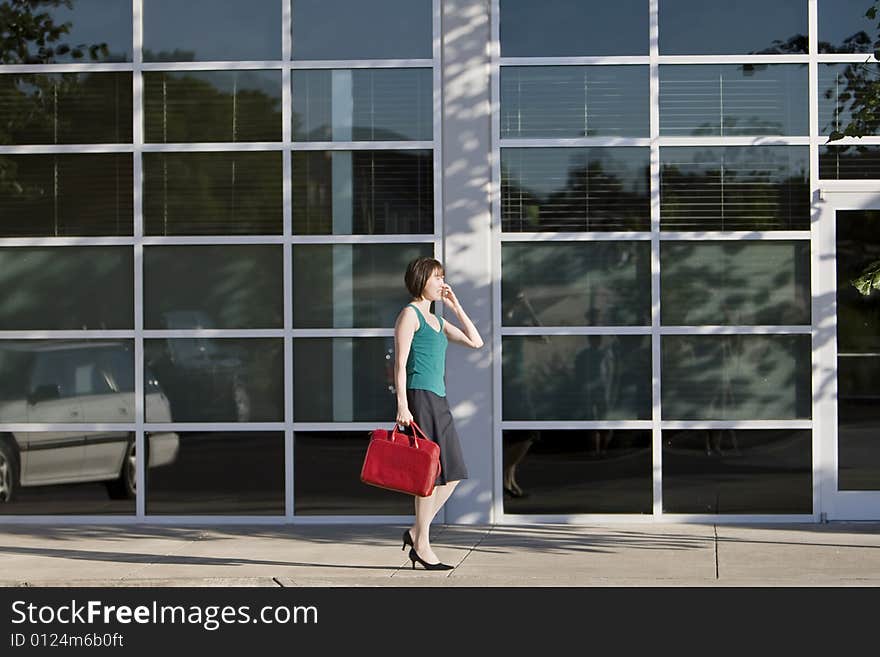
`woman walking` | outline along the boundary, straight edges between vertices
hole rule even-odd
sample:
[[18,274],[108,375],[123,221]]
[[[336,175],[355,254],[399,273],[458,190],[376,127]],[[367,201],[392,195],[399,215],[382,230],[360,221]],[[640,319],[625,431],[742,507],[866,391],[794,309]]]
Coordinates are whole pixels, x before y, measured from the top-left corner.
[[[476,349],[482,347],[483,342],[475,326],[463,309],[451,287],[445,283],[443,265],[434,258],[420,257],[408,264],[404,281],[413,300],[400,312],[395,325],[395,383],[397,394],[397,424],[408,427],[413,420],[440,448],[441,471],[432,494],[426,497],[415,496],[415,523],[403,533],[403,545],[411,547],[409,557],[414,568],[417,561],[428,570],[447,570],[453,567],[440,562],[430,545],[429,534],[430,524],[460,481],[468,476],[460,444],[446,396],[445,381],[445,353],[449,341]],[[430,313],[431,302],[443,302],[455,315],[464,330]]]

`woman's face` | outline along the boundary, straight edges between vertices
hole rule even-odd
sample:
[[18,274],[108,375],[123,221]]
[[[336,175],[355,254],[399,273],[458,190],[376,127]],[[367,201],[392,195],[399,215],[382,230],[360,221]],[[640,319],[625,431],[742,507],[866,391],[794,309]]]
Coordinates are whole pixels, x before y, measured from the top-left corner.
[[444,276],[443,271],[436,268],[426,282],[421,297],[429,301],[440,301],[442,298],[442,293],[444,282]]

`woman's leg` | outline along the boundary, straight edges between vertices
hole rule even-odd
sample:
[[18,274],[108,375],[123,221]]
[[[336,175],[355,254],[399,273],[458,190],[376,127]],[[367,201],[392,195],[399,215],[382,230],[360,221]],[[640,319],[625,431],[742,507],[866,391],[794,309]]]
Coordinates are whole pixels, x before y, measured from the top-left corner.
[[415,496],[415,522],[410,531],[413,537],[416,551],[422,559],[430,563],[435,563],[439,561],[430,544],[430,525],[432,521],[451,495],[459,482],[453,481],[443,485],[437,485],[430,496],[423,497]]

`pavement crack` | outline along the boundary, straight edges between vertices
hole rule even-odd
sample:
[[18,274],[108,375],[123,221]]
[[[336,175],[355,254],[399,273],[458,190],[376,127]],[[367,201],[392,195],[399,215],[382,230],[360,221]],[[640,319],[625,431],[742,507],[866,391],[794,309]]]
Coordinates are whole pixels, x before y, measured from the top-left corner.
[[458,563],[454,569],[450,570],[446,577],[452,577],[455,572],[474,551],[478,549],[483,542],[487,539],[494,529],[494,524],[483,534],[477,543],[470,548]]
[[714,539],[714,549],[715,571],[715,578],[716,580],[720,579],[719,574],[719,564],[718,543],[718,538],[717,525],[713,525]]

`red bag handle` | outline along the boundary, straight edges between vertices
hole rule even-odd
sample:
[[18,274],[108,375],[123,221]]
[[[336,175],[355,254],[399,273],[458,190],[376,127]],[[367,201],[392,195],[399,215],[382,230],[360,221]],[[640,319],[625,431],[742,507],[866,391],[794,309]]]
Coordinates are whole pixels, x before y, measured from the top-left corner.
[[418,438],[415,434],[417,433],[421,434],[423,440],[430,440],[421,428],[417,424],[414,420],[411,420],[410,425],[413,429],[413,435],[411,437],[404,433],[398,431],[399,424],[395,423],[391,436],[391,440],[393,441],[395,435],[400,435],[408,438],[412,438],[412,444],[418,449]]

